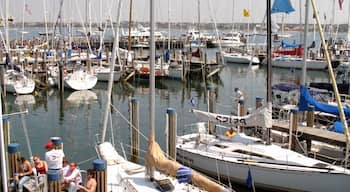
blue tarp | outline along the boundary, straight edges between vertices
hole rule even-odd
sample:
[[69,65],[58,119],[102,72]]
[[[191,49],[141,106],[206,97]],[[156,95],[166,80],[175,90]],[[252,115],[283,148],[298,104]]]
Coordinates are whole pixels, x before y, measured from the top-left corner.
[[285,42],[286,41],[282,40],[281,43],[282,48],[298,48],[298,47],[303,45],[301,44],[297,44]]
[[[308,110],[308,106],[314,106],[316,111],[324,112],[339,116],[338,106],[330,105],[318,102],[312,97],[307,87],[301,85],[300,90],[299,109],[300,111],[304,111]],[[350,108],[344,108],[344,112],[347,119],[348,118],[350,117]]]
[[344,128],[343,130],[342,122],[339,120],[337,121],[333,124],[333,127],[329,130],[332,131],[339,133],[344,133]]
[[292,12],[296,10],[292,7],[290,0],[275,0],[273,4],[271,12],[272,14],[275,13],[285,13],[290,14],[288,13]]

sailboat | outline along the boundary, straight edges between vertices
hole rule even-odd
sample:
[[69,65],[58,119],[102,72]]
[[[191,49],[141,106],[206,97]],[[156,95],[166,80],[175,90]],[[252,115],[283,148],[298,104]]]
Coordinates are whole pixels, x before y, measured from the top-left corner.
[[10,93],[21,94],[32,94],[35,88],[35,84],[34,80],[26,76],[23,72],[19,72],[15,70],[11,69],[8,70],[7,69],[4,75],[6,91]]
[[[178,138],[177,147],[177,156],[179,161],[208,174],[231,180],[235,182],[251,184],[256,187],[276,190],[289,191],[330,191],[334,190],[345,191],[349,189],[350,170],[308,157],[303,155],[270,143],[269,138],[265,141],[255,137],[248,136],[244,133],[239,132],[239,129],[234,133],[228,136],[218,135],[209,135],[205,123],[197,123],[197,132],[180,136]],[[265,130],[269,130],[272,126],[272,111],[271,94],[268,93],[271,91],[271,65],[270,63],[267,78],[267,96],[268,100],[267,104],[248,115],[242,116],[233,116],[229,115],[212,113],[198,110],[193,110],[194,114],[206,121],[216,124],[216,128],[221,127],[228,129],[239,126],[262,126]],[[268,53],[271,53],[271,29],[268,27]],[[267,14],[269,19],[271,14]]]
[[[154,27],[153,15],[154,5],[153,1],[151,1],[151,33],[150,48],[151,53],[150,72],[150,125],[151,129],[150,133],[148,151],[147,150],[146,166],[136,164],[119,155],[111,143],[105,141],[105,135],[108,118],[109,108],[113,82],[113,73],[110,73],[110,77],[108,87],[107,105],[105,109],[105,114],[103,122],[103,128],[101,142],[97,147],[99,157],[107,161],[107,191],[145,191],[149,192],[154,191],[204,191],[228,192],[229,190],[220,185],[185,167],[174,161],[168,159],[164,154],[159,145],[155,142],[154,127],[154,119],[155,79],[154,62],[155,48],[153,31]],[[112,69],[114,67],[118,40],[118,35],[115,35],[115,39],[113,45],[112,62],[110,66]],[[120,14],[121,1],[119,1],[118,10],[118,26]],[[192,181],[197,187],[188,183],[188,181]],[[185,170],[184,169],[189,171],[182,172]],[[185,173],[185,175],[180,174]]]

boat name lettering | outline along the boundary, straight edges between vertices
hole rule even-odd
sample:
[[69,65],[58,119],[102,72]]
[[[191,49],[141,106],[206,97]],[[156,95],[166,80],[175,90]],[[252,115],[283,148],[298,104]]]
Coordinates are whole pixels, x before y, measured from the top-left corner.
[[246,120],[244,119],[231,118],[226,116],[217,115],[216,118],[216,120],[222,123],[227,123],[234,124],[238,125],[238,124],[242,125],[246,125]]

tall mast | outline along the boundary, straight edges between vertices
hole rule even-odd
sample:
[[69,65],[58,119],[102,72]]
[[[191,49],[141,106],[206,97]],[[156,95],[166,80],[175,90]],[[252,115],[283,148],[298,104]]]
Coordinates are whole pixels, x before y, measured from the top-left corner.
[[[114,81],[113,80],[114,73],[114,69],[116,58],[116,53],[118,52],[119,46],[119,28],[120,20],[121,4],[122,0],[119,0],[118,7],[117,20],[116,33],[114,33],[114,40],[113,45],[112,56],[110,66],[110,70],[107,93],[107,102],[104,113],[104,117],[103,121],[101,138],[101,142],[102,144],[105,140],[106,133],[108,121],[110,107],[111,101],[112,90]],[[120,63],[119,55],[118,53],[118,60]]]
[[[271,13],[271,0],[267,0],[266,14],[267,16],[267,104],[269,108],[270,108],[272,101],[272,89],[271,85],[272,81],[272,74],[271,55]],[[266,143],[269,144],[270,144],[271,127],[267,127],[267,130],[266,135],[267,135],[266,139]]]
[[[1,161],[1,169],[2,187],[3,185],[2,190],[3,192],[7,192],[8,190],[8,183],[7,178],[8,180],[7,171],[6,160],[5,145],[4,136],[3,123],[2,118],[3,120],[2,109],[2,97],[0,96],[0,153],[1,157],[3,157]],[[0,89],[0,95],[2,94],[2,89]]]
[[128,37],[128,53],[130,53],[131,49],[131,28],[132,16],[132,12],[133,0],[130,0],[129,13],[129,24],[128,28],[129,26]]
[[9,1],[7,0],[5,0],[5,20],[4,18],[5,22],[5,35],[6,43],[5,48],[6,46],[6,52],[9,54],[10,47],[8,46],[10,45],[9,42],[9,35],[8,31],[9,23],[8,25],[9,20],[8,22],[9,12],[8,14],[9,6]]
[[150,0],[150,68],[149,87],[150,91],[149,100],[149,113],[150,117],[149,121],[150,133],[150,138],[148,139],[155,139],[155,116],[154,118],[155,110],[155,76],[154,72],[155,55],[154,30],[155,26],[154,15],[154,0]]
[[304,35],[304,39],[303,46],[304,44],[303,53],[303,59],[302,76],[302,85],[305,85],[306,81],[306,75],[307,61],[306,63],[307,55],[307,39],[308,31],[309,23],[308,25],[309,9],[309,0],[306,0],[305,11],[305,18]]
[[200,0],[197,0],[198,4],[198,8],[197,6],[198,10],[198,22],[197,25],[199,26],[197,26],[199,34],[199,39],[201,37],[200,28]]

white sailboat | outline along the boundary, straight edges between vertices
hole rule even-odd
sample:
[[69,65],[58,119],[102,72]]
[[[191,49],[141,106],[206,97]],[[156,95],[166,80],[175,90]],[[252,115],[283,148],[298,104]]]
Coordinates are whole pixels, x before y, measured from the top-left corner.
[[84,90],[92,89],[97,83],[98,78],[94,75],[90,74],[83,70],[78,70],[71,73],[64,77],[64,84],[66,87],[77,91]]
[[8,69],[4,75],[6,90],[6,91],[10,93],[21,94],[32,94],[35,88],[35,83],[33,79],[27,77],[24,73],[20,72],[10,69],[9,71]]
[[[108,119],[109,107],[105,107],[105,112],[101,142],[97,147],[99,156],[107,161],[107,191],[128,191],[132,192],[139,191],[145,191],[149,192],[156,191],[218,191],[225,192],[229,190],[217,184],[193,171],[185,175],[180,175],[183,167],[180,168],[180,164],[166,158],[159,146],[155,141],[154,134],[154,108],[155,90],[154,61],[155,49],[153,32],[154,26],[153,16],[154,8],[154,4],[151,0],[151,30],[150,51],[151,49],[150,82],[150,121],[151,133],[149,139],[149,143],[146,161],[146,167],[141,165],[136,164],[129,161],[125,158],[120,156],[109,142],[105,142],[105,135]],[[110,97],[112,90],[112,84],[113,74],[111,72],[108,87],[107,106],[109,106],[111,102]],[[114,43],[111,68],[113,68],[115,61],[115,57],[118,36],[116,34]],[[199,187],[199,188],[180,180],[181,177],[186,177]],[[121,3],[119,2],[118,10],[120,11]],[[118,18],[121,16],[118,13]]]
[[[345,191],[350,187],[350,183],[346,181],[350,180],[350,170],[307,157],[303,155],[273,144],[269,145],[260,139],[248,136],[243,133],[237,133],[231,138],[224,136],[209,135],[206,131],[199,131],[199,132],[178,137],[177,152],[178,160],[188,165],[205,173],[215,176],[220,175],[221,178],[228,178],[233,181],[243,183],[246,181],[248,171],[250,170],[256,187],[278,190],[291,191],[331,191],[335,189],[341,191]],[[210,113],[196,110],[193,112],[205,120],[209,120],[216,123],[233,126],[239,125],[255,126],[264,124],[264,119],[273,119],[262,117],[263,111],[270,113],[268,108],[258,110],[253,114],[241,117]],[[197,123],[198,130],[206,130],[205,123]]]
[[[253,184],[253,186],[275,190],[292,191],[347,191],[349,188],[350,170],[314,159],[270,143],[269,137],[266,142],[257,138],[248,136],[243,133],[230,134],[232,137],[209,135],[204,124],[197,124],[198,132],[185,135],[178,137],[177,150],[177,154],[178,160],[183,162],[190,166],[212,175],[227,178],[233,181],[242,183]],[[271,73],[268,73],[267,77],[267,105],[246,116],[233,116],[194,110],[195,114],[200,117],[215,124],[227,125],[231,127],[242,126],[259,126],[264,128],[268,131],[272,126],[271,79]],[[268,55],[271,54],[271,29],[269,26],[268,31]],[[271,15],[267,14],[270,21]],[[271,72],[271,65],[268,65],[269,68]],[[271,12],[268,9],[267,13]]]

